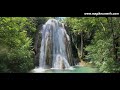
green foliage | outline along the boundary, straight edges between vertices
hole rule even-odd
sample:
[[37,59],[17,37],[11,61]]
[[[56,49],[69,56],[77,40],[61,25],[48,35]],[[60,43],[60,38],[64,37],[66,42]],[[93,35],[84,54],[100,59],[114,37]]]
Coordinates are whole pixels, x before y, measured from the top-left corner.
[[[120,72],[120,68],[119,64],[120,60],[120,41],[120,29],[119,31],[120,25],[120,18],[118,17],[83,17],[67,17],[64,22],[67,24],[68,31],[71,38],[72,43],[74,47],[72,47],[73,51],[76,49],[77,49],[78,55],[81,48],[80,49],[81,43],[81,35],[83,35],[82,37],[83,37],[84,54],[85,58],[84,59],[92,62],[97,67],[98,67],[101,72],[109,73],[114,72]],[[82,34],[81,33],[82,31]]]
[[[30,70],[34,67],[33,63],[32,54],[32,52],[33,54],[31,45],[32,43],[32,39],[33,38],[27,37],[27,33],[29,30],[33,31],[31,30],[35,31],[35,29],[28,20],[27,18],[23,17],[1,17],[0,20],[0,72],[26,72]],[[29,29],[30,27],[32,29]],[[28,26],[29,28],[27,28]]]
[[[102,19],[101,22],[99,18],[100,23],[101,27],[99,26],[98,28],[101,30],[97,30],[94,36],[94,39],[93,39],[91,44],[86,47],[85,50],[88,51],[88,55],[86,55],[86,59],[87,58],[91,59],[92,64],[93,63],[99,68],[100,72],[109,73],[113,73],[117,72],[116,73],[120,72],[120,68],[119,64],[120,62],[116,60],[115,60],[112,58],[116,55],[114,55],[113,46],[114,42],[113,44],[113,33],[119,32],[117,31],[119,30],[115,29],[116,27],[114,27],[115,26],[116,26],[117,22],[115,21],[112,22],[114,23],[113,30],[114,28],[114,32],[112,32],[110,27],[110,23],[107,22]],[[103,25],[101,25],[102,22]],[[117,28],[118,27],[120,26],[117,26]],[[120,41],[115,41],[118,42]],[[115,20],[114,18],[113,20]]]
[[[92,44],[86,47],[85,50],[88,51],[88,55],[86,55],[86,58],[91,59],[93,63],[94,63],[98,66],[96,67],[102,67],[100,66],[104,64],[101,64],[105,62],[105,61],[109,61],[112,57],[111,58],[111,54],[110,50],[112,46],[111,41],[113,40],[111,38],[109,39],[102,38],[102,40],[99,36],[99,34],[103,35],[103,32],[97,32],[99,33],[96,32],[94,39],[92,42]],[[105,37],[104,35],[103,37]]]
[[[97,27],[96,23],[97,23],[94,17],[68,17],[70,18],[66,18],[64,21],[67,25],[68,29],[69,30],[67,30],[69,35],[70,35],[72,43],[72,46],[75,46],[72,48],[74,52],[75,49],[77,49],[77,53],[79,58],[81,57],[80,51],[81,52],[85,50],[82,50],[82,46],[84,47],[89,44],[91,39],[92,39],[94,32],[96,29],[96,25]],[[82,41],[83,39],[83,46],[81,43],[81,39]],[[82,39],[81,38],[82,35]]]
[[0,72],[13,72],[11,73],[20,72],[27,72],[32,69],[34,68],[34,64],[33,60],[34,56],[33,47],[35,43],[36,36],[36,32],[38,35],[40,28],[41,30],[42,24],[43,24],[51,17],[0,17]]

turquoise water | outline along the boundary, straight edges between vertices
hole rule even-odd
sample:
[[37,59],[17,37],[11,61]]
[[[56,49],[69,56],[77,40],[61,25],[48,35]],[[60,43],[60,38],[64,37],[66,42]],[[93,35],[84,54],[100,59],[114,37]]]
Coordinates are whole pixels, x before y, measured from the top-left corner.
[[75,65],[74,70],[54,70],[56,69],[51,70],[51,69],[44,72],[45,73],[98,73],[98,69],[96,68],[88,67],[84,67],[76,66]]

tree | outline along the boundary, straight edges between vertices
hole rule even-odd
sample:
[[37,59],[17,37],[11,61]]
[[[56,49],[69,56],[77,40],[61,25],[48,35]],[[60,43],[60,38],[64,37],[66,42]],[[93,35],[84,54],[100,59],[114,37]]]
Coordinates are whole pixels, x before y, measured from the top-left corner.
[[[100,70],[102,72],[112,73],[113,72],[120,72],[120,68],[118,59],[118,49],[119,45],[118,42],[119,44],[118,38],[119,38],[117,34],[118,33],[119,35],[119,21],[116,17],[112,18],[114,17],[110,17],[106,18],[99,18],[97,19],[101,26],[102,27],[98,26],[99,30],[96,31],[94,38],[92,41],[92,44],[87,46],[86,49],[89,52],[87,56],[86,57],[91,59]],[[114,38],[118,37],[117,38],[117,39]]]
[[119,26],[120,21],[119,17],[70,17],[65,19],[65,23],[67,23],[67,31],[68,31],[71,38],[72,42],[75,47],[72,47],[73,51],[76,49],[78,54],[78,56],[80,59],[81,60],[88,60],[95,64],[100,70],[102,72],[120,72],[120,68],[119,64],[120,59],[119,54],[120,56],[120,43],[119,45],[120,35],[119,37],[120,31],[119,33],[120,24]]
[[70,31],[68,31],[70,36],[73,37],[71,39],[74,45],[77,50],[78,56],[80,60],[84,60],[84,53],[85,55],[84,51],[85,53],[84,48],[88,43],[88,39],[91,40],[89,39],[93,37],[91,36],[95,33],[93,32],[95,28],[95,22],[94,18],[86,17],[81,17],[83,18],[79,17],[70,17],[65,19],[65,23],[67,23],[67,27],[68,26]]
[[[32,56],[33,55],[32,48],[32,38],[27,35],[29,30],[35,30],[35,29],[31,24],[26,17],[0,17],[0,47],[1,45],[0,49],[3,49],[0,52],[0,72],[27,72],[33,68],[34,68],[34,66]],[[30,28],[32,29],[29,29]]]

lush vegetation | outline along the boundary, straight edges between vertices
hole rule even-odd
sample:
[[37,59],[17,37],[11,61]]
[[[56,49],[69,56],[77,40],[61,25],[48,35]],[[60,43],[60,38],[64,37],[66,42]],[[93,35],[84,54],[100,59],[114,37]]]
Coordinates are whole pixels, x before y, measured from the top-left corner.
[[22,17],[0,17],[0,72],[7,72],[11,73],[18,72],[27,72],[33,68],[34,68],[34,64],[33,60],[34,54],[33,48],[35,33],[37,30],[36,26],[37,27],[40,21],[45,20],[41,17],[42,18],[34,18],[28,17],[30,18]]
[[120,60],[120,18],[118,17],[69,17],[71,18],[66,18],[65,22],[66,22],[68,29],[69,30],[71,39],[73,43],[74,47],[75,48],[72,48],[77,50],[77,54],[79,58],[80,61],[85,61],[93,63],[93,65],[99,68],[100,72],[110,73],[119,72],[120,72],[120,64],[119,66]]
[[[65,23],[65,27],[71,39],[73,57],[81,62],[83,61],[88,63],[92,63],[94,66],[99,68],[100,72],[107,73],[119,73],[120,71],[120,64],[119,66],[120,60],[120,18],[118,17],[68,17],[63,20],[59,18],[55,17],[53,18],[58,19],[60,20],[60,21]],[[41,34],[39,33],[43,24],[51,17],[0,17],[0,72],[7,72],[11,73],[22,72],[28,72],[32,69],[35,68],[37,61],[34,60],[37,58],[37,52],[39,52],[37,48],[40,48],[40,44],[38,45],[38,41],[40,43],[40,42]]]

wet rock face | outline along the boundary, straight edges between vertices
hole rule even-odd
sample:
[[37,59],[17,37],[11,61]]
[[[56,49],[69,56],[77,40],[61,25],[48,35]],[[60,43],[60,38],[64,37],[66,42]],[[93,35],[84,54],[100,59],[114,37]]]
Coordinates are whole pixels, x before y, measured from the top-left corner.
[[42,25],[39,25],[39,27],[36,32],[35,34],[34,45],[34,50],[33,48],[34,54],[34,61],[35,67],[39,67],[39,58],[40,52],[40,48],[41,44],[40,46],[41,40],[42,36],[41,38],[41,33],[40,33]]
[[56,68],[60,69],[69,68],[71,64],[72,66],[73,64],[71,51],[70,40],[69,36],[66,31],[63,24],[54,19],[49,19],[43,26],[42,30],[41,34],[42,32],[42,38],[40,50],[39,57],[39,67],[44,68],[46,68],[46,66],[50,68]]

